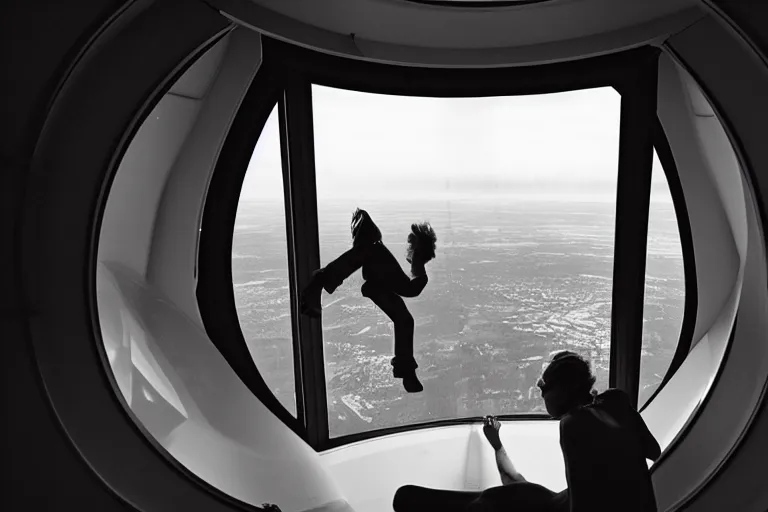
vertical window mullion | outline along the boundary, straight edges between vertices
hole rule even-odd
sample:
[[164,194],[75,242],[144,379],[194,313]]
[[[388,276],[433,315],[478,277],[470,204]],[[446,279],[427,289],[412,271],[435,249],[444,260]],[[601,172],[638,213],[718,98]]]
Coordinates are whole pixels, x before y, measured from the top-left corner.
[[617,192],[611,326],[610,386],[621,389],[628,393],[635,407],[638,399],[643,322],[643,315],[651,177],[653,158],[653,129],[656,118],[657,53],[655,51],[647,66],[640,66],[634,82],[622,91]]
[[288,140],[284,91],[278,103],[278,110],[284,201],[288,267],[289,291],[290,302],[294,372],[294,384],[297,418],[306,433],[307,429],[305,399],[302,383],[303,379],[302,375],[300,333],[296,319],[298,312],[295,306],[297,302],[295,297],[297,288],[295,253],[296,253],[293,241],[295,237],[292,218],[290,177],[290,158],[288,150]]
[[289,251],[292,323],[296,362],[297,392],[297,409],[301,411],[306,428],[308,444],[316,448],[321,446],[328,440],[327,408],[321,321],[299,314],[299,291],[305,287],[313,271],[320,266],[313,134],[311,84],[305,81],[291,80],[286,88],[281,103],[281,137],[283,141],[283,171]]

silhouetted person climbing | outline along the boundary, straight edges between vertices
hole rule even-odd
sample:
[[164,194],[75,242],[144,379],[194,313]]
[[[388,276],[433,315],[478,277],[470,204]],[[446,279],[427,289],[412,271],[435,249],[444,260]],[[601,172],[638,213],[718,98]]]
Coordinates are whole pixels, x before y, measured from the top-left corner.
[[411,265],[412,278],[405,274],[397,260],[382,242],[381,232],[366,211],[358,208],[353,215],[351,226],[353,241],[353,247],[323,268],[315,271],[309,284],[302,293],[301,312],[315,318],[321,314],[321,293],[324,288],[330,295],[348,277],[362,266],[364,283],[361,289],[363,296],[370,298],[394,323],[394,356],[391,362],[394,378],[402,378],[404,387],[409,392],[419,392],[424,389],[414,372],[418,366],[413,356],[414,321],[402,297],[414,297],[419,295],[428,282],[425,264],[435,257],[436,235],[429,223],[413,223],[408,238],[407,260]]
[[560,421],[560,443],[564,458],[568,488],[558,494],[540,485],[526,481],[509,459],[499,438],[500,423],[492,416],[485,417],[483,431],[495,452],[497,465],[503,485],[487,489],[483,492],[438,490],[409,485],[399,488],[394,497],[393,507],[396,512],[432,510],[463,512],[495,511],[524,512],[657,512],[656,500],[646,459],[657,460],[661,449],[639,414],[632,406],[627,394],[617,389],[610,389],[599,395],[591,389],[595,381],[588,363],[575,352],[563,351],[554,356],[538,382],[548,413]]

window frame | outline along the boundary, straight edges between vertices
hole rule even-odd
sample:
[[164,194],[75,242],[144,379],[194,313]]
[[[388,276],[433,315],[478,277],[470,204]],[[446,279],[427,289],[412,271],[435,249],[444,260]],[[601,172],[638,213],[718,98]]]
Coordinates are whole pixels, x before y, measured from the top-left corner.
[[[616,229],[634,235],[615,236],[611,342],[610,386],[626,389],[636,406],[641,354],[648,214],[653,149],[656,144],[656,82],[659,48],[647,46],[579,60],[531,66],[499,68],[426,68],[377,63],[330,55],[262,36],[262,65],[248,91],[224,143],[209,188],[202,221],[197,297],[207,334],[248,387],[277,416],[318,451],[374,437],[425,428],[480,422],[479,416],[413,423],[330,438],[321,321],[299,315],[298,295],[320,263],[317,216],[311,86],[315,84],[354,91],[394,95],[436,97],[478,97],[541,94],[611,86],[621,95]],[[232,237],[239,196],[248,163],[267,117],[276,103],[279,109],[288,242],[289,280],[294,347],[297,418],[285,409],[266,386],[248,352],[235,308],[231,266]],[[684,252],[686,271],[686,310],[684,327],[695,323],[695,306],[690,317],[688,285],[689,266],[687,258],[692,256],[692,243]],[[512,414],[498,416],[504,420],[551,420],[546,414]],[[672,375],[687,352],[681,346],[690,346],[690,339],[686,345],[679,344],[665,380]],[[686,210],[677,206],[683,192],[673,192],[679,227],[683,218],[690,234]],[[648,190],[646,197],[631,199],[638,186]],[[612,326],[619,323],[634,326],[617,333]],[[623,308],[616,308],[617,295],[622,296]],[[674,167],[664,166],[666,172],[676,174]],[[244,364],[237,359],[244,356],[251,362]],[[637,248],[642,248],[642,258],[637,256]],[[682,333],[692,334],[692,329],[683,329]]]
[[[240,379],[263,404],[296,434],[307,440],[307,431],[305,418],[303,388],[297,386],[295,390],[297,416],[293,416],[277,399],[261,375],[248,349],[240,324],[232,283],[232,243],[240,193],[250,159],[269,116],[279,101],[284,86],[278,69],[263,61],[240,106],[222,146],[206,195],[199,234],[198,265],[196,295],[201,318],[208,337]],[[293,335],[294,358],[296,362],[297,337]],[[299,382],[294,365],[295,382]]]

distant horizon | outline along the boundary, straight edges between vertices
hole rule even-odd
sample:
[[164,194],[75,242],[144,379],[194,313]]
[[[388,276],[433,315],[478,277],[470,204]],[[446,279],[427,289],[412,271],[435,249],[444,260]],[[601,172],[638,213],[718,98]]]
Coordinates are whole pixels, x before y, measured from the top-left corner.
[[[426,192],[417,190],[405,192],[401,191],[388,193],[385,191],[362,198],[357,194],[347,191],[340,191],[336,193],[317,193],[317,201],[328,201],[358,199],[361,205],[367,202],[384,202],[389,201],[395,203],[418,201],[442,202],[447,201],[462,201],[511,200],[530,202],[581,203],[615,203],[616,199],[615,191],[596,192],[592,191],[507,192],[495,190],[470,192],[452,192],[434,191]],[[285,200],[282,195],[268,194],[241,197],[240,202],[245,203],[281,203]],[[664,203],[673,204],[671,196],[666,188],[654,183],[651,196],[651,203]]]

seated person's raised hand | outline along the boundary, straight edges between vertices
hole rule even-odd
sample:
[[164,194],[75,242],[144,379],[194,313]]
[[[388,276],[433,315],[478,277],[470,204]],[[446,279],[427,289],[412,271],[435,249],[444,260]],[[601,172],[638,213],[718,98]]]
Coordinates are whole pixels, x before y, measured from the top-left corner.
[[502,446],[499,436],[499,430],[502,424],[493,416],[488,415],[483,418],[483,432],[486,438],[494,450],[499,450]]

